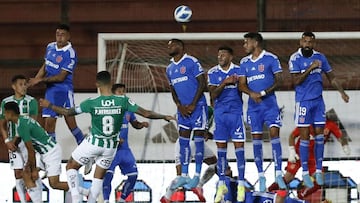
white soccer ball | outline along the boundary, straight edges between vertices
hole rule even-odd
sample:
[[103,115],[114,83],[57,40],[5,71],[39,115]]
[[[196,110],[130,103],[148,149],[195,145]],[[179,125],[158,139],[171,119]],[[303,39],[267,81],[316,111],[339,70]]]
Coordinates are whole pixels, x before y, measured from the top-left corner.
[[181,23],[188,22],[191,20],[192,12],[192,11],[189,6],[183,5],[181,5],[177,7],[174,12],[174,17],[176,21]]

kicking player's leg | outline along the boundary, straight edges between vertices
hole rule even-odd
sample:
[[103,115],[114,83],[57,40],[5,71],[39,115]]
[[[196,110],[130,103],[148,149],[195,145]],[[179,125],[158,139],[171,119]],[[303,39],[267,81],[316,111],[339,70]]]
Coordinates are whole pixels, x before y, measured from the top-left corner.
[[[101,192],[103,184],[103,179],[107,170],[110,166],[113,160],[116,150],[115,148],[105,148],[96,146],[89,144],[92,146],[93,150],[89,149],[86,150],[90,151],[90,156],[95,155],[99,153],[98,151],[101,150],[101,155],[96,158],[96,168],[94,174],[94,176],[88,197],[88,203],[95,203]],[[83,141],[79,146],[84,146],[88,143],[87,141]]]

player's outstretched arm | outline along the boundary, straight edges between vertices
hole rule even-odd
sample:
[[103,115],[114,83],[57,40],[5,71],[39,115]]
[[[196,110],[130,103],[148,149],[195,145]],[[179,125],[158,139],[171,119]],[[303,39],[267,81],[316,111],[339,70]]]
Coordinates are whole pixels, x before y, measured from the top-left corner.
[[147,110],[139,106],[138,110],[134,113],[136,113],[144,117],[152,119],[163,119],[167,121],[174,120],[176,119],[173,116],[160,114],[149,110]]
[[70,116],[77,115],[77,113],[74,108],[67,109],[62,107],[56,106],[50,103],[48,100],[44,99],[41,98],[39,101],[40,106],[42,107],[51,109],[57,113],[65,116]]

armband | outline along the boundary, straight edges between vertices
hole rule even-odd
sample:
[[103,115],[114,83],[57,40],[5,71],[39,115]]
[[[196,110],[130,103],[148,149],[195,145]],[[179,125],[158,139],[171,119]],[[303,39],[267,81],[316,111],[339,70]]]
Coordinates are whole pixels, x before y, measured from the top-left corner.
[[266,91],[264,90],[263,89],[260,93],[261,96],[265,96],[266,95]]

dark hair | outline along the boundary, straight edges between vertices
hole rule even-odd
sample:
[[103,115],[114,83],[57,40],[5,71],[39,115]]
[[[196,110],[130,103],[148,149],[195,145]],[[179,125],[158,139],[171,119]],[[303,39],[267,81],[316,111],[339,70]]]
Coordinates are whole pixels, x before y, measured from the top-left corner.
[[23,75],[16,75],[12,77],[11,81],[13,84],[18,80],[26,80],[27,78]]
[[111,82],[111,74],[107,71],[101,71],[97,73],[96,77],[96,81],[102,84],[110,84]]
[[315,39],[315,34],[312,32],[305,32],[302,34],[302,38],[305,37],[310,37],[314,39]]
[[168,40],[172,42],[180,45],[184,48],[185,45],[183,41],[179,39],[174,38],[170,40]]
[[9,110],[14,112],[15,114],[19,115],[20,113],[19,107],[17,103],[13,101],[11,101],[6,103],[5,103],[4,107],[5,111],[8,111]]
[[248,38],[252,39],[256,41],[261,45],[263,44],[263,38],[261,34],[257,32],[248,32],[250,33],[246,33],[244,36],[244,38]]
[[217,49],[219,50],[217,51],[224,50],[231,54],[232,56],[233,54],[233,49],[231,47],[224,45],[225,46],[221,46]]
[[121,88],[125,88],[126,87],[125,84],[121,83],[116,83],[118,84],[113,84],[111,90],[113,93],[117,90],[115,89]]
[[57,29],[65,30],[69,32],[70,32],[70,28],[69,25],[61,23],[62,24],[58,24],[56,28]]

